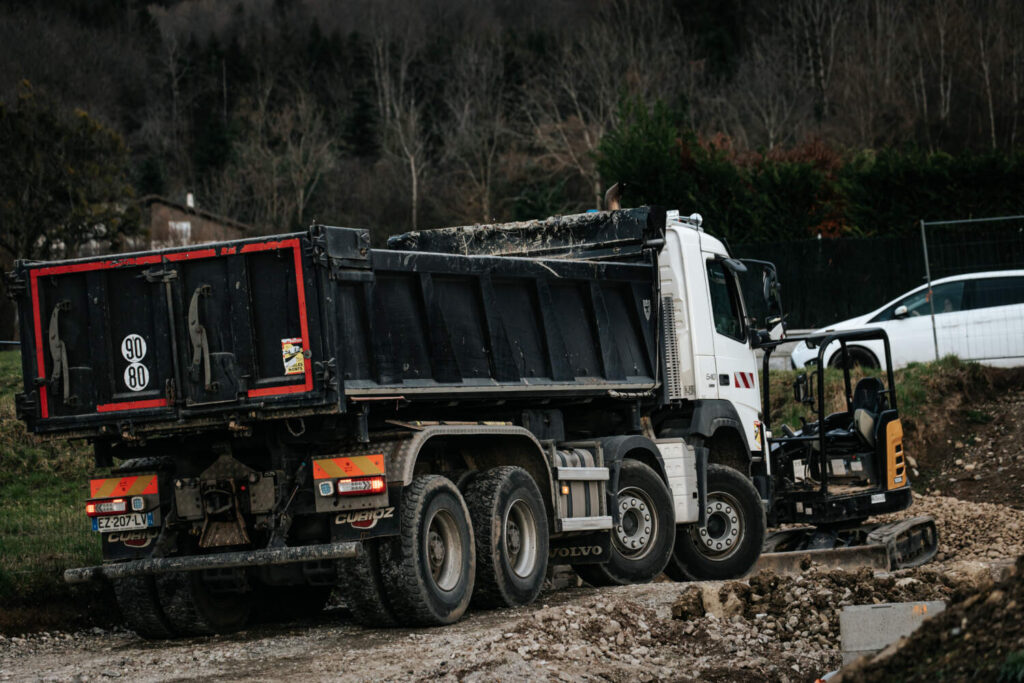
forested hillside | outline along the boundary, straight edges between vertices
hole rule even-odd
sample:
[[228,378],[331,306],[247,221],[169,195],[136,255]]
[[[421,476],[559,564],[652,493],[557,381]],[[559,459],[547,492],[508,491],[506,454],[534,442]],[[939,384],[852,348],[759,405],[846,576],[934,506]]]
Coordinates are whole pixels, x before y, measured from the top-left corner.
[[[640,1],[618,0],[273,0],[150,2],[131,0],[56,0],[4,3],[0,11],[1,134],[24,140],[25,109],[46,109],[57,121],[82,116],[128,149],[108,156],[123,165],[125,196],[156,193],[180,200],[193,191],[200,207],[273,231],[290,230],[316,220],[372,228],[376,238],[407,228],[533,217],[596,208],[607,185],[627,181],[627,202],[653,201],[703,213],[710,228],[736,242],[911,230],[918,219],[1018,212],[1024,188],[1024,41],[1024,4],[1016,0],[796,0],[776,3],[747,0]],[[25,196],[23,161],[14,159],[2,183],[4,232],[33,219],[11,208]],[[25,241],[18,245],[0,239],[7,261],[21,250],[73,250],[75,240]],[[62,137],[46,128],[27,153],[49,156]],[[118,214],[119,230],[131,231],[131,214]],[[90,205],[110,207],[109,193]]]

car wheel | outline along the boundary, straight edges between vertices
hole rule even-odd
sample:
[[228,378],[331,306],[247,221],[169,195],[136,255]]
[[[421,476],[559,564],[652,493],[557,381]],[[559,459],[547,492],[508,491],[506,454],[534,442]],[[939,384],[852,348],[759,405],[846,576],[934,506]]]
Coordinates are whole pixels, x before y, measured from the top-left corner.
[[[852,346],[847,348],[847,352],[849,359],[849,365],[851,369],[858,366],[867,369],[875,369],[879,367],[879,363],[872,352],[862,347]],[[841,349],[832,355],[828,363],[828,367],[833,368],[843,368],[843,353]]]

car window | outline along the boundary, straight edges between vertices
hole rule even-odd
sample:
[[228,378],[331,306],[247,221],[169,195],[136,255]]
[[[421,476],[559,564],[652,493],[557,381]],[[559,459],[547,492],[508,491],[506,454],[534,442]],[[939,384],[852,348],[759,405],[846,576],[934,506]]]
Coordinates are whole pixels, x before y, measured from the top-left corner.
[[707,266],[710,292],[715,328],[717,332],[735,339],[742,341],[744,337],[741,312],[735,286],[735,280],[719,261],[709,260]]
[[1001,277],[997,278],[988,278],[969,281],[967,292],[967,308],[976,309],[1024,303],[1024,277]]
[[903,298],[888,307],[873,318],[868,322],[883,322],[893,319],[895,310],[901,306],[906,306],[908,317],[931,315],[930,297],[934,297],[936,315],[964,310],[964,281],[956,281],[933,286],[930,295],[928,289],[921,290]]

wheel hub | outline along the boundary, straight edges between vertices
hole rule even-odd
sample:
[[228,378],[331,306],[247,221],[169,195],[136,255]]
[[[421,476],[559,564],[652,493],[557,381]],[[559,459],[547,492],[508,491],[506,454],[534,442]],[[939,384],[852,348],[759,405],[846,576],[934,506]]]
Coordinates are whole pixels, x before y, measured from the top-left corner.
[[428,522],[424,549],[431,576],[437,587],[444,591],[452,591],[458,584],[462,575],[462,550],[461,539],[456,523],[450,512],[443,509],[435,512]]
[[514,521],[510,519],[507,525],[506,530],[509,553],[514,556],[519,554],[521,547],[521,533],[518,526]]
[[536,521],[529,505],[523,499],[515,499],[506,511],[504,526],[504,550],[509,567],[517,576],[526,577],[534,571],[538,560],[537,555],[539,550]]
[[730,496],[721,492],[716,492],[708,496],[707,506],[705,510],[706,519],[705,524],[696,531],[696,540],[699,548],[702,548],[707,555],[721,557],[730,555],[738,546],[744,534],[743,524],[737,501]]
[[649,552],[652,538],[656,535],[658,521],[653,505],[645,492],[635,487],[621,490],[618,499],[619,524],[615,528],[613,539],[619,552],[632,559],[639,558]]
[[431,531],[429,535],[428,548],[429,546],[429,560],[433,576],[437,580],[440,568],[443,564],[446,555],[445,550],[444,543],[440,535],[435,531]]

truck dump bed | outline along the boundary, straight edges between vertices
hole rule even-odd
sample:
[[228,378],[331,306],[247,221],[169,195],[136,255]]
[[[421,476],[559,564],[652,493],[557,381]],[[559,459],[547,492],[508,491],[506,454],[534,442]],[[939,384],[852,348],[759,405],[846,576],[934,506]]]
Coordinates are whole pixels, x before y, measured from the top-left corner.
[[101,436],[245,426],[248,420],[347,411],[349,398],[383,398],[445,402],[461,398],[566,399],[651,390],[658,384],[658,283],[653,251],[646,261],[562,260],[370,249],[366,230],[316,226],[302,233],[124,255],[57,262],[18,262],[11,278],[20,313],[25,392],[17,397],[18,412],[34,432],[61,435]]

